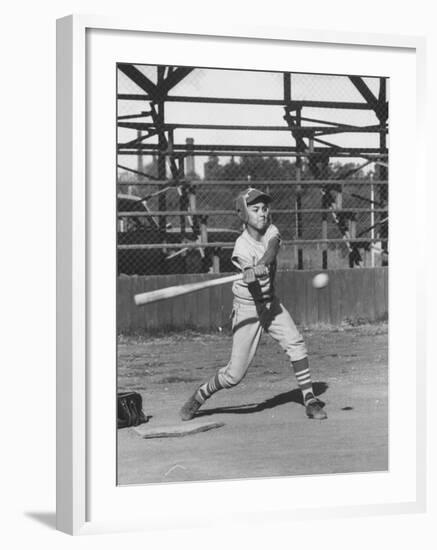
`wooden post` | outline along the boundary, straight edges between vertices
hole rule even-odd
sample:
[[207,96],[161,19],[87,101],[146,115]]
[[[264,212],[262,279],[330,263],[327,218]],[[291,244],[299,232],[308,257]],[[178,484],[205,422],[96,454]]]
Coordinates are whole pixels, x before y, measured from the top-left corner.
[[185,171],[188,177],[192,177],[194,175],[195,171],[194,147],[194,139],[192,138],[186,138],[186,145],[187,151],[186,164]]
[[341,191],[337,191],[336,193],[335,202],[335,206],[336,210],[342,210],[342,206],[343,202],[342,200],[343,196],[343,192],[344,186],[345,185],[341,184]]
[[207,243],[208,241],[207,221],[207,216],[200,216],[200,234],[201,242],[203,243]]
[[288,72],[284,72],[283,75],[284,95],[284,103],[287,105],[291,100],[291,73]]
[[[208,241],[207,220],[207,216],[200,216],[200,239],[201,243],[207,243]],[[205,250],[202,246],[199,250],[202,259],[205,258]]]
[[213,249],[212,264],[212,269],[213,273],[220,273],[220,259],[218,253],[218,249],[216,248]]
[[350,235],[351,239],[355,239],[356,237],[356,229],[357,223],[355,215],[353,215],[351,216],[350,225]]

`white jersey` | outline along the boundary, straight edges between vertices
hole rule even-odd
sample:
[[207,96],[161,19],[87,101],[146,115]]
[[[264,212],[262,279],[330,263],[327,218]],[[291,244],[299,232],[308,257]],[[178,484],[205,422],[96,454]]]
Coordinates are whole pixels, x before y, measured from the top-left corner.
[[[269,241],[274,237],[280,238],[280,234],[278,228],[271,223],[261,240],[257,241],[251,237],[246,228],[237,240],[236,240],[232,256],[232,263],[242,270],[248,267],[252,267],[257,264],[266,252]],[[243,303],[253,303],[256,301],[261,301],[272,300],[274,296],[274,280],[276,269],[276,260],[270,270],[270,274],[261,278],[257,278],[257,282],[251,285],[252,293],[249,289],[248,285],[241,280],[234,282],[232,290],[236,300]]]

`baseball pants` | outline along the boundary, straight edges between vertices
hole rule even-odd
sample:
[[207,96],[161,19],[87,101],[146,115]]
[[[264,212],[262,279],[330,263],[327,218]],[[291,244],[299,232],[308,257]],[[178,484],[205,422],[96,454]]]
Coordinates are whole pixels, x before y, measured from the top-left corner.
[[292,318],[279,300],[275,299],[272,302],[260,305],[243,304],[234,302],[232,317],[233,342],[230,360],[227,365],[218,371],[218,379],[221,386],[227,388],[234,386],[243,379],[255,355],[261,336],[264,331],[277,341],[292,362],[298,361],[307,357],[307,351],[305,343]]

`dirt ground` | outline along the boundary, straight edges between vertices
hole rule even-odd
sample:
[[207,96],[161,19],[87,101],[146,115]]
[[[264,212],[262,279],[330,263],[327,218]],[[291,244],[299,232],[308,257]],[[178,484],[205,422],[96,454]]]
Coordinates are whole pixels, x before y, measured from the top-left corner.
[[[245,379],[237,387],[217,393],[199,411],[199,418],[224,422],[222,428],[183,437],[156,439],[142,439],[132,428],[118,429],[118,481],[120,485],[165,482],[248,478],[355,472],[384,471],[388,469],[388,337],[386,324],[352,327],[303,330],[310,355],[310,362],[315,392],[326,404],[328,420],[320,421],[307,419],[294,375],[281,349],[270,337],[264,335],[257,353]],[[177,412],[199,384],[207,379],[228,361],[232,339],[229,334],[204,334],[188,332],[160,337],[128,338],[120,337],[118,347],[118,391],[135,390],[142,394],[144,413],[150,416],[149,427],[171,424],[181,425]]]

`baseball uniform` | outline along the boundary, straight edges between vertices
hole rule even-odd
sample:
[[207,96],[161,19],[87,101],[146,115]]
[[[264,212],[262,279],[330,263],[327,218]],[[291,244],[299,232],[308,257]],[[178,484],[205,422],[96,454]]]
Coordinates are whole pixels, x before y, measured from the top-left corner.
[[[234,283],[233,287],[234,299],[232,317],[233,343],[231,357],[227,365],[219,370],[219,382],[224,387],[230,387],[239,383],[246,373],[256,351],[263,331],[268,332],[280,345],[291,361],[297,361],[307,357],[307,350],[303,339],[289,313],[274,294],[274,281],[276,270],[276,261],[270,270],[270,274],[257,280],[253,283],[246,284],[241,280]],[[260,260],[266,251],[268,242],[274,237],[280,238],[278,228],[271,223],[260,242],[253,239],[246,230],[242,234],[236,241],[232,257],[233,262],[241,269],[253,266]]]
[[305,343],[292,318],[275,294],[274,284],[277,265],[276,256],[280,243],[280,234],[278,228],[269,222],[269,204],[272,200],[268,195],[251,187],[238,196],[236,202],[237,213],[247,227],[236,241],[231,259],[235,266],[243,271],[249,270],[250,276],[234,282],[232,290],[234,295],[232,315],[232,326],[233,340],[230,361],[223,367],[208,381],[201,385],[181,409],[181,419],[186,420],[193,418],[201,405],[218,390],[235,386],[243,379],[255,354],[263,331],[267,332],[281,347],[288,356],[301,390],[308,418],[324,419],[328,416],[323,409],[324,403],[314,397]]

